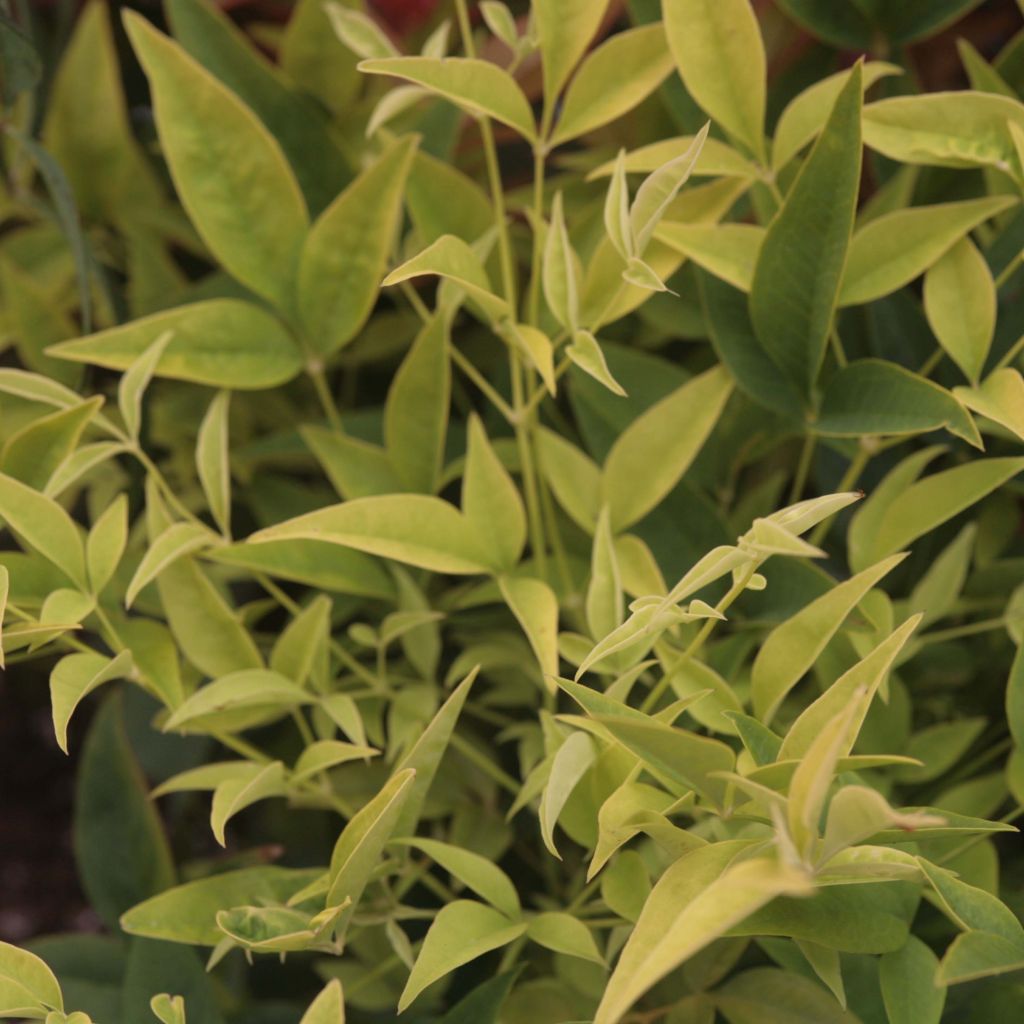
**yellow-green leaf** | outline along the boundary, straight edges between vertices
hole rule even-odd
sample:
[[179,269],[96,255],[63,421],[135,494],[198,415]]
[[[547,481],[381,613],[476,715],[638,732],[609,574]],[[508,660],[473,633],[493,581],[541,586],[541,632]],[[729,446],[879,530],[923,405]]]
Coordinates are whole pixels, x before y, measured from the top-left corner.
[[198,475],[212,516],[224,535],[230,538],[231,484],[228,439],[228,423],[230,392],[222,391],[213,399],[200,426],[196,449],[196,463]]
[[502,576],[499,581],[502,595],[523,629],[539,664],[546,686],[553,690],[555,685],[553,680],[558,674],[558,600],[549,585],[538,579],[526,577],[512,577]]
[[120,678],[125,678],[132,670],[132,658],[129,651],[123,651],[112,659],[93,653],[73,653],[65,656],[57,663],[49,677],[53,724],[58,745],[64,753],[68,753],[67,738],[67,728],[75,709],[84,698],[104,683]]

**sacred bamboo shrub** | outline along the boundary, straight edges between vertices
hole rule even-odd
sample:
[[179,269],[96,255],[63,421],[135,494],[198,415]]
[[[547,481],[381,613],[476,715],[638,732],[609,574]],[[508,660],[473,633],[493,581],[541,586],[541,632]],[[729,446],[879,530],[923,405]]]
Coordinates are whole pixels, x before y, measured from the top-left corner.
[[[902,50],[959,21],[977,0],[872,5],[780,0],[764,34],[749,0],[533,0],[532,5],[456,0],[400,45],[361,4],[300,0],[283,29],[250,21],[245,32],[205,0],[165,0],[166,29],[129,10],[122,26],[149,90],[126,94],[108,7],[89,0],[45,90],[30,36],[3,13],[4,161],[0,263],[7,358],[0,372],[0,597],[8,685],[48,687],[57,746],[76,757],[75,853],[81,884],[103,930],[0,945],[0,1015],[59,1024],[355,1024],[396,1019],[443,1024],[751,1024],[922,1024],[1011,1021],[1024,1003],[1024,862],[1013,824],[1024,800],[1024,543],[1021,533],[1024,33],[990,63],[965,40],[960,49],[971,88],[919,93]],[[767,80],[799,37],[812,57]]]

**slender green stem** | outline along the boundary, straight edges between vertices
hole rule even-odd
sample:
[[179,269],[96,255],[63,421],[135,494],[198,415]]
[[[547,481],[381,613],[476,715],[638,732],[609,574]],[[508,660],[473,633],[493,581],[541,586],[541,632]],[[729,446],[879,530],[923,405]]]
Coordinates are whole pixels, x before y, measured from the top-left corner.
[[938,643],[1001,629],[1005,627],[1005,620],[1003,616],[992,618],[923,634],[919,639],[923,643]]
[[307,365],[307,373],[311,380],[324,413],[332,429],[339,433],[344,432],[341,418],[327,382],[323,366],[319,361],[311,360]]
[[515,414],[515,434],[525,495],[531,548],[540,576],[547,579],[547,552],[540,506],[538,480],[533,456],[528,417],[523,414],[524,401],[521,365],[516,353],[510,349],[510,367],[513,391],[513,406]]
[[995,370],[999,370],[1011,365],[1014,362],[1024,349],[1024,335],[1022,335],[1009,349],[996,365]]
[[136,444],[130,450],[154,480],[173,509],[183,518],[197,525],[205,526],[199,518],[184,505],[166,479],[162,472],[143,449]]
[[[940,865],[949,862],[990,836],[988,833],[980,833],[968,839],[938,859],[936,863]],[[1024,806],[1019,805],[999,819],[999,823],[1009,824],[1024,815]]]
[[509,775],[473,746],[468,740],[454,732],[450,741],[453,747],[457,750],[496,783],[511,794],[518,795],[521,788],[520,783]]
[[834,325],[830,332],[829,339],[833,352],[838,364],[841,368],[848,366],[848,360],[837,328]]
[[399,286],[404,296],[424,324],[428,323],[431,318],[431,314],[429,309],[417,291],[409,281],[402,281]]
[[[524,405],[522,411],[524,415],[530,415],[538,407],[540,403],[548,394],[547,386],[542,382],[534,390]],[[572,364],[572,360],[567,357],[562,358],[555,368],[553,376],[556,381],[562,377]]]
[[1001,289],[1004,284],[1008,281],[1024,261],[1024,249],[1009,262],[995,279],[995,286],[997,290]]
[[925,361],[918,370],[918,374],[927,378],[941,361],[945,354],[941,348],[937,348]]
[[543,255],[540,227],[544,217],[544,195],[545,155],[543,150],[538,144],[534,149],[534,169],[533,196],[534,230],[528,314],[530,324],[535,326],[539,323],[541,282],[541,271]]
[[509,424],[515,426],[517,419],[516,413],[512,408],[483,375],[457,348],[451,345],[450,352],[453,360],[465,374],[499,411]]
[[798,501],[805,490],[812,463],[817,440],[814,434],[808,433],[804,439],[800,457],[789,495],[789,505]]

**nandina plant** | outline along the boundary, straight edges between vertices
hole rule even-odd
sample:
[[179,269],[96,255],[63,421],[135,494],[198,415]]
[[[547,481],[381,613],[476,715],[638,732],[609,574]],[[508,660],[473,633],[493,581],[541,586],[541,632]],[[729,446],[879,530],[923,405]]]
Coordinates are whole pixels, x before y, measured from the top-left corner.
[[[444,3],[402,41],[359,4],[300,0],[284,27],[247,16],[244,30],[205,0],[166,0],[164,14],[125,12],[123,57],[142,66],[125,97],[116,25],[101,0],[89,0],[52,76],[43,76],[31,29],[1,8],[5,141],[0,243],[3,307],[0,605],[8,677],[49,688],[55,743],[76,758],[75,862],[101,930],[0,945],[0,1016],[62,1024],[340,1024],[400,1019],[445,1024],[925,1023],[1012,1020],[1024,1000],[1023,860],[1012,827],[1024,800],[1024,544],[1020,535],[1024,426],[1019,272],[1024,241],[1024,34],[1013,36],[992,63],[962,40],[967,89],[921,92],[905,51],[959,21],[978,0],[837,4],[832,0],[667,0]],[[807,54],[767,82],[797,43]]]

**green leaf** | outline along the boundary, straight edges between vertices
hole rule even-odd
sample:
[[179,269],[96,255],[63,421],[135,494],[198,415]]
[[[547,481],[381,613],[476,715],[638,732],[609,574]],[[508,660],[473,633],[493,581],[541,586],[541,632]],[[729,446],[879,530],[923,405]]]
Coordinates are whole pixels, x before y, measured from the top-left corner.
[[2,95],[5,106],[11,106],[19,95],[34,88],[42,74],[41,62],[30,37],[5,11],[0,16],[0,48],[5,64],[5,72],[2,83]]
[[44,489],[56,471],[75,450],[84,431],[103,405],[103,397],[97,396],[65,410],[60,410],[38,418],[10,435],[3,447],[0,465],[6,474],[35,489]]
[[590,44],[602,21],[607,7],[607,0],[534,0],[531,7],[539,40],[543,69],[545,103],[552,109],[559,93]]
[[264,669],[247,669],[231,673],[203,686],[176,708],[164,725],[164,731],[200,731],[232,727],[232,714],[242,712],[247,718],[254,715],[258,718],[269,710],[282,713],[287,709],[312,702],[313,698],[304,690],[278,673]]
[[350,10],[338,3],[329,3],[324,5],[333,30],[346,47],[363,59],[396,57],[400,54],[387,35],[372,18],[358,9]]
[[125,371],[118,386],[118,405],[129,437],[134,441],[138,441],[142,420],[142,406],[144,394],[168,345],[174,336],[172,330],[168,330],[156,337],[132,362]]
[[515,887],[505,873],[485,857],[461,847],[435,840],[418,838],[405,838],[394,841],[422,852],[479,896],[511,919],[517,919],[521,913],[520,903]]
[[410,489],[429,494],[436,490],[441,472],[449,414],[451,379],[449,352],[449,319],[440,313],[423,327],[393,378],[385,408],[384,437],[389,459],[400,480]]
[[87,584],[83,541],[78,529],[68,514],[55,502],[17,480],[0,473],[0,518],[30,547],[37,551],[64,572],[84,591],[88,589]]
[[190,522],[181,522],[173,524],[152,540],[127,588],[125,596],[125,606],[129,608],[143,588],[177,560],[211,545],[215,538],[206,527]]
[[310,1005],[299,1024],[345,1024],[344,1000],[341,983],[335,979],[326,986]]
[[441,1024],[498,1024],[499,1015],[512,987],[522,970],[520,966],[513,970],[496,976],[478,986],[456,1004],[442,1019]]
[[237,390],[270,388],[285,383],[301,371],[302,363],[296,343],[281,323],[268,313],[253,304],[232,299],[214,299],[168,310],[82,338],[51,346],[51,353],[58,358],[125,371],[165,332],[173,330],[173,337],[154,371],[159,376]]
[[[7,566],[0,565],[0,641],[2,643],[4,618],[8,602],[10,585],[10,575]],[[0,642],[0,669],[5,668],[4,650]]]
[[810,391],[820,368],[844,272],[859,190],[861,158],[862,71],[858,63],[838,95],[828,122],[790,189],[782,207],[769,226],[760,253],[750,295],[751,318],[757,334],[770,355],[806,394]]
[[604,637],[620,625],[624,616],[624,608],[617,556],[607,508],[603,508],[599,517],[592,547],[591,574],[586,596],[585,610],[587,623],[592,637],[596,640]]
[[457,686],[396,768],[396,773],[408,770],[414,771],[416,777],[393,834],[402,837],[413,834],[422,811],[425,800],[450,740],[460,714],[478,673],[475,667]]
[[[777,171],[784,167],[810,142],[819,134],[846,79],[846,72],[839,72],[819,81],[804,90],[787,105],[778,120],[772,145],[772,167]],[[863,68],[863,87],[865,91],[882,78],[903,73],[903,69],[897,65],[881,61],[868,61]]]
[[73,653],[65,656],[55,665],[50,675],[50,691],[54,729],[58,745],[64,753],[68,754],[67,730],[70,719],[78,705],[85,697],[104,683],[120,678],[126,678],[132,670],[132,656],[126,649],[112,659],[93,653]]
[[1005,195],[899,210],[874,219],[856,232],[851,243],[839,300],[842,306],[868,303],[891,293],[919,276],[935,264],[968,233],[985,221],[1015,205],[1016,200]]
[[267,764],[253,764],[246,772],[220,782],[215,789],[213,796],[210,823],[215,838],[222,847],[226,846],[225,829],[227,822],[236,814],[248,806],[267,798],[284,795],[287,789],[283,764],[278,760]]
[[508,944],[526,931],[526,923],[513,923],[498,911],[477,902],[466,900],[457,900],[444,906],[437,914],[428,931],[412,971],[398,1002],[398,1012],[404,1011],[424,989],[460,966],[492,950]]
[[221,911],[242,905],[283,903],[321,875],[322,869],[289,869],[273,866],[262,866],[220,873],[171,888],[133,907],[122,915],[121,926],[127,933],[194,945],[216,946],[224,936],[216,924],[216,915]]
[[292,12],[280,43],[279,61],[282,69],[298,86],[317,98],[326,108],[336,115],[341,114],[354,97],[360,83],[355,60],[332,31],[328,5],[314,0],[299,0]]
[[766,231],[759,226],[748,224],[691,224],[666,221],[661,224],[655,234],[659,241],[686,256],[703,269],[743,292],[750,292]]
[[651,94],[670,73],[672,65],[662,24],[658,22],[622,31],[612,35],[585,58],[572,80],[562,102],[560,115],[549,144],[552,148],[596,129],[628,113]]
[[342,498],[349,499],[387,494],[401,491],[403,485],[386,450],[382,447],[321,427],[307,425],[300,428],[302,439],[314,454],[335,489]]
[[766,103],[766,57],[758,21],[749,0],[666,0],[663,6],[667,35],[674,59],[687,90],[707,114],[746,147],[760,162],[765,163],[764,127]]
[[158,131],[177,191],[188,214],[213,254],[238,280],[280,308],[290,310],[299,256],[308,229],[308,214],[301,191],[276,141],[248,107],[176,44],[132,11],[125,13],[125,27],[150,82]]
[[936,974],[936,982],[946,985],[966,982],[1022,969],[1024,965],[1024,946],[1010,941],[997,934],[979,930],[965,933],[958,936],[947,950]]
[[298,538],[331,542],[439,572],[455,574],[472,574],[489,572],[492,566],[483,544],[462,513],[440,498],[418,495],[391,495],[358,499],[313,512],[260,531],[249,538],[252,543]]
[[373,748],[332,740],[322,740],[307,746],[297,760],[290,777],[293,781],[302,780],[335,766],[359,759],[365,760],[380,753]]
[[463,513],[481,539],[491,548],[495,562],[505,570],[513,569],[519,561],[526,543],[526,517],[519,491],[491,445],[479,417],[470,416],[467,457],[462,492],[462,507]]
[[560,816],[574,789],[594,764],[598,754],[593,741],[586,732],[572,732],[554,754],[540,805],[539,816],[542,839],[548,851],[556,858],[562,860],[554,841],[554,830]]
[[560,191],[555,196],[552,206],[551,221],[546,232],[542,271],[543,292],[548,306],[558,321],[567,331],[576,332],[579,326],[579,264],[568,235],[563,211],[562,196]]
[[1013,912],[995,896],[956,877],[954,873],[919,857],[918,863],[935,892],[941,909],[962,929],[988,932],[998,936],[1018,946],[1019,951],[1024,952],[1024,927]]
[[1024,129],[1024,106],[1003,96],[969,91],[955,91],[892,98],[870,104],[864,108],[864,140],[866,145],[888,157],[906,163],[960,168],[979,166],[990,166],[1007,170],[1019,179],[1024,173],[1007,126],[1011,122]]
[[230,399],[230,391],[222,391],[212,401],[200,426],[196,448],[196,467],[211,514],[225,536],[230,536],[231,497],[231,478],[229,456],[228,422]]
[[929,323],[941,346],[973,384],[977,384],[993,339],[996,323],[997,301],[996,289],[988,263],[971,240],[964,237],[929,269],[924,281],[924,306]]
[[882,558],[907,546],[1007,482],[1024,468],[1024,458],[992,458],[975,460],[932,475],[908,486],[895,497],[884,511],[870,544],[870,557]]
[[623,260],[627,261],[635,255],[636,248],[630,214],[630,208],[624,149],[620,150],[613,171],[606,196],[603,213],[604,224],[606,233],[615,250]]
[[313,672],[319,646],[325,645],[330,632],[331,601],[326,595],[320,594],[311,600],[307,606],[298,612],[278,636],[270,655],[269,667],[302,687]]
[[544,912],[529,920],[526,937],[542,946],[553,951],[604,965],[604,960],[601,955],[590,929],[580,920],[567,913],[559,912]]
[[731,978],[714,992],[715,1005],[730,1024],[857,1024],[862,1019],[841,1007],[832,994],[815,982],[801,975],[769,967],[755,967]]
[[502,596],[522,627],[538,662],[546,686],[551,690],[554,686],[553,679],[558,673],[558,646],[557,642],[559,609],[557,597],[548,584],[536,578],[502,576],[499,580]]
[[419,140],[410,135],[392,143],[373,164],[345,189],[313,224],[303,244],[297,266],[299,307],[308,343],[316,354],[326,358],[350,342],[364,325],[374,305],[402,211],[402,195]]
[[900,780],[910,783],[921,783],[934,780],[953,767],[968,751],[984,730],[986,722],[982,716],[939,722],[914,733],[906,744],[904,752],[923,764],[899,766],[893,774]]
[[600,506],[601,473],[595,463],[583,452],[558,434],[540,425],[538,429],[536,439],[540,467],[557,501],[575,523],[587,532],[593,533]]
[[60,986],[54,974],[43,960],[34,954],[0,940],[0,1013],[9,1016],[13,1010],[15,1016],[23,1016],[18,1011],[30,1013],[38,1019],[41,1015],[37,1012],[42,1006],[63,1010],[63,999]]
[[745,860],[730,866],[723,845],[735,854],[735,843],[710,845],[685,855],[670,866],[653,889],[606,988],[595,1016],[595,1024],[616,1024],[637,999],[663,977],[769,901],[782,894],[806,894],[810,886],[804,874],[766,859]]
[[170,886],[174,879],[173,861],[162,824],[145,790],[142,776],[125,732],[120,695],[114,694],[106,699],[93,720],[82,752],[76,788],[74,834],[76,862],[85,893],[109,929],[116,930],[119,916],[134,904]]
[[173,997],[165,993],[153,996],[150,1002],[150,1008],[155,1016],[164,1024],[186,1024],[184,999],[179,995]]
[[946,990],[935,983],[938,960],[934,953],[918,938],[911,936],[904,947],[897,952],[884,954],[879,960],[879,977],[883,999],[890,1024],[939,1024],[946,999]]
[[586,330],[578,330],[573,334],[571,343],[566,350],[566,354],[574,364],[617,396],[624,397],[626,392],[611,373],[600,345],[592,333]]
[[618,533],[642,518],[659,504],[685,474],[717,422],[732,390],[731,380],[721,368],[714,368],[687,382],[644,412],[623,431],[608,454],[602,473],[602,491],[610,511],[612,527]]
[[513,77],[501,68],[487,61],[468,58],[396,57],[392,58],[365,60],[359,64],[359,70],[369,74],[378,74],[398,77],[422,86],[442,96],[474,115],[491,117],[515,130],[530,142],[536,138],[536,130],[532,112],[525,96]]
[[855,437],[866,435],[893,435],[916,434],[944,428],[977,448],[983,448],[976,426],[958,397],[933,382],[894,363],[879,359],[865,359],[852,362],[840,369],[828,379],[822,398],[819,416],[814,425],[814,431],[826,436]]
[[1006,428],[1024,441],[1024,380],[1018,370],[1005,367],[992,372],[980,386],[968,388],[961,386],[953,389],[954,396],[971,410]]

